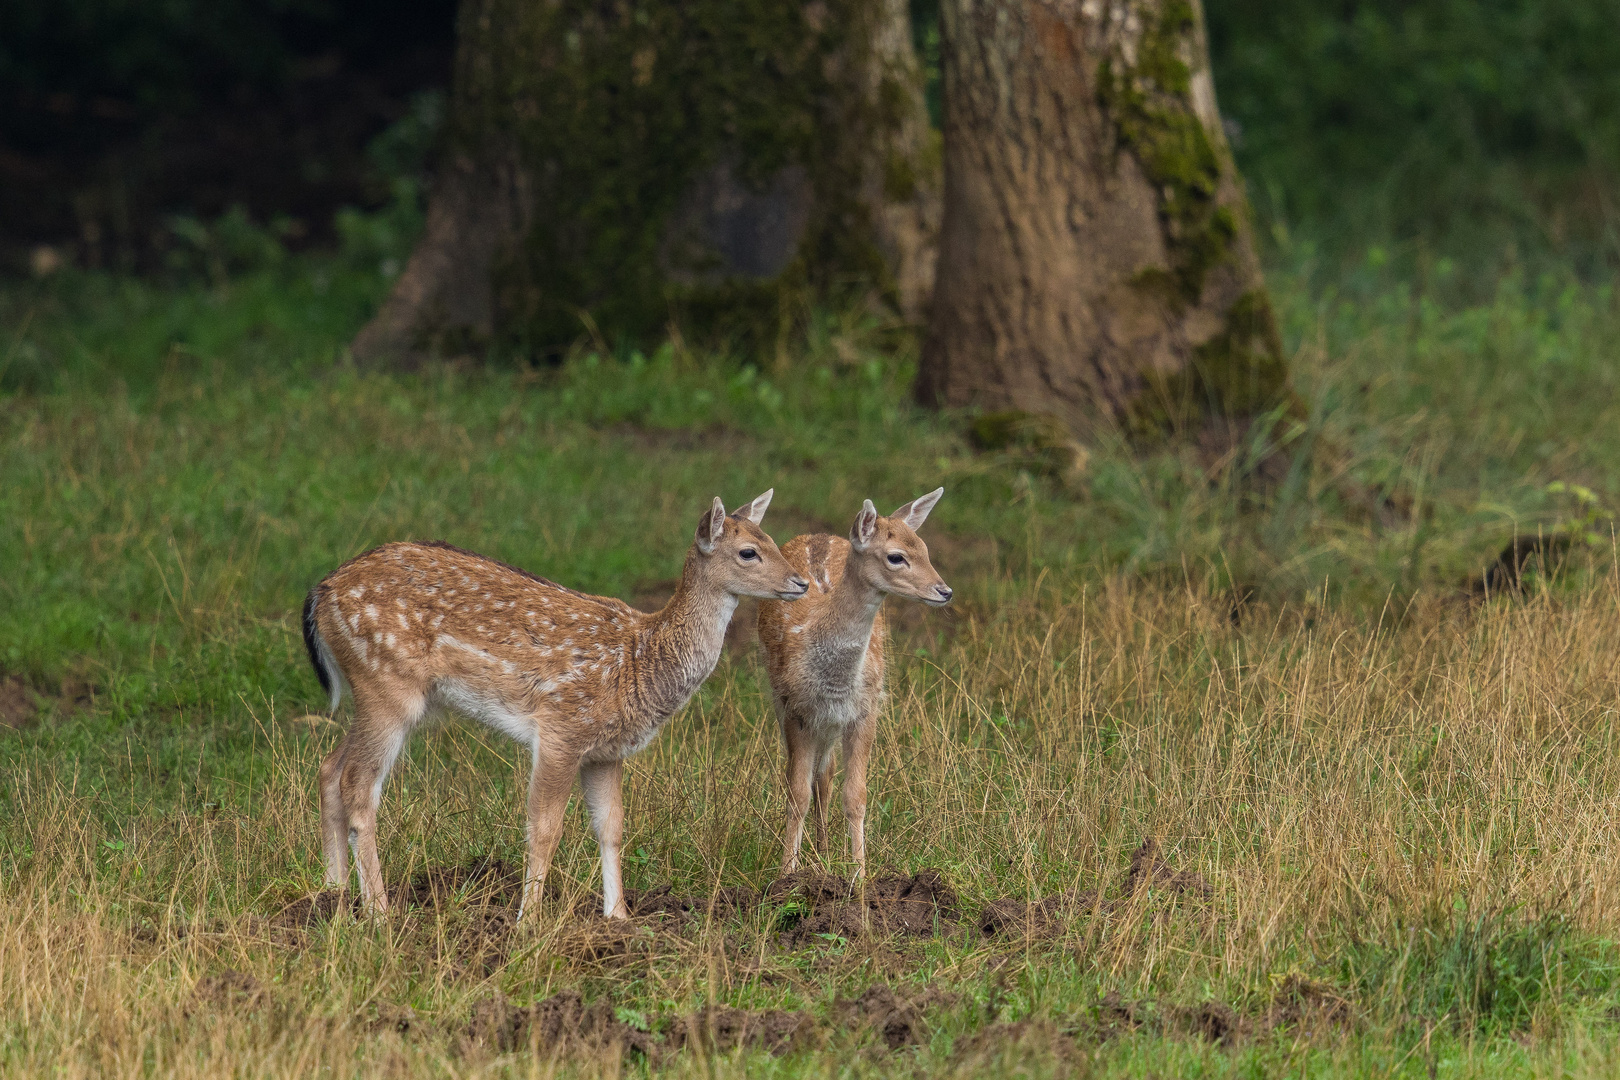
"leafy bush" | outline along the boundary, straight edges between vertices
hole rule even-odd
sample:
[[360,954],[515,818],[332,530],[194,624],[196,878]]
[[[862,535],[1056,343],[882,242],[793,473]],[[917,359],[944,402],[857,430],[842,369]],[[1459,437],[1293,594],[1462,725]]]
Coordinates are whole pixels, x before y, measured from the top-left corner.
[[1260,4],[1214,0],[1207,6],[1212,54],[1223,111],[1233,124],[1237,156],[1262,210],[1352,250],[1383,237],[1410,241],[1413,252],[1446,249],[1476,255],[1514,243],[1521,253],[1548,248],[1574,251],[1588,271],[1615,259],[1617,221],[1610,207],[1620,164],[1620,13],[1613,0],[1342,0],[1329,4],[1298,0]]

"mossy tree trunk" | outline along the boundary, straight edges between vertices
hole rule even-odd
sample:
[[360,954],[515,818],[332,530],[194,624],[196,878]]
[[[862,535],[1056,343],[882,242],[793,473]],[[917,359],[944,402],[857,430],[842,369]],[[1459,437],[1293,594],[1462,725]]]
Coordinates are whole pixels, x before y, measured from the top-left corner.
[[928,129],[920,70],[912,51],[906,0],[463,0],[446,151],[420,244],[384,306],[353,343],[362,362],[407,364],[428,356],[501,349],[546,355],[588,335],[615,343],[648,340],[676,322],[688,336],[771,333],[790,326],[811,302],[877,292],[909,317],[919,316],[931,292],[939,197],[937,138]]
[[1294,399],[1254,248],[1248,207],[1220,124],[1198,0],[944,0],[945,202],[936,288],[918,385],[921,399],[992,415],[1054,418],[1082,440],[1099,426],[1121,424],[1139,436],[1178,430],[1201,436],[1240,432],[1251,418]]

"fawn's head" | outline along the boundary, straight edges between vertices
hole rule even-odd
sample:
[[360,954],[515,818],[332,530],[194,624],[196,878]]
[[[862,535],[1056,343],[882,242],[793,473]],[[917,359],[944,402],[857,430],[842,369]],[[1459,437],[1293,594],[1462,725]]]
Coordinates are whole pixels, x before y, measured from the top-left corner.
[[783,556],[774,541],[759,526],[774,493],[772,488],[728,516],[718,496],[699,522],[695,540],[695,550],[702,572],[731,595],[783,600],[797,600],[805,595],[809,584]]
[[854,568],[866,584],[881,591],[920,600],[934,606],[942,606],[951,600],[952,590],[932,567],[927,548],[916,532],[943,494],[942,487],[899,508],[887,517],[879,517],[871,500],[866,500],[851,529],[849,538],[854,552]]

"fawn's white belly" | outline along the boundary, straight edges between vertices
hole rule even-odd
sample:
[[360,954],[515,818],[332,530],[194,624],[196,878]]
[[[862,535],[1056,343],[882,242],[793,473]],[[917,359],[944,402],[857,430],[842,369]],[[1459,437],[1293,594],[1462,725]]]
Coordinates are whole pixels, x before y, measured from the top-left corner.
[[434,685],[434,695],[438,704],[465,717],[485,724],[523,744],[532,748],[537,742],[538,728],[533,717],[529,714],[513,711],[493,696],[481,694],[460,679],[441,679]]

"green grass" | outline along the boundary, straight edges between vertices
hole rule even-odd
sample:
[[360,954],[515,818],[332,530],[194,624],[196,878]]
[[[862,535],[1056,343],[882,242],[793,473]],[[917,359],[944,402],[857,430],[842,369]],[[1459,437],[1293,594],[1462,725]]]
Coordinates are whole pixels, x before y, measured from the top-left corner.
[[[1583,484],[1604,507],[1620,497],[1616,296],[1604,286],[1506,279],[1489,303],[1466,306],[1386,278],[1378,265],[1330,290],[1302,267],[1273,280],[1311,420],[1288,437],[1322,450],[1261,495],[1188,449],[1096,445],[1084,479],[1066,485],[1018,454],[974,454],[959,420],[911,405],[912,339],[869,315],[821,314],[786,358],[695,355],[675,344],[647,356],[577,356],[558,369],[447,367],[408,377],[356,373],[342,347],[387,284],[369,261],[301,258],[204,286],[74,274],[0,289],[0,673],[54,700],[37,722],[0,739],[0,1069],[92,1073],[527,1072],[531,1057],[457,1049],[470,1008],[497,987],[519,1003],[571,988],[658,1025],[705,1002],[812,1010],[819,1042],[787,1057],[675,1055],[660,1070],[784,1075],[1091,1071],[1104,1075],[1598,1075],[1612,1073],[1617,964],[1612,660],[1620,641],[1620,594],[1602,549],[1523,602],[1467,603],[1460,593],[1511,536],[1595,516],[1547,484]],[[1120,889],[1131,850],[1147,835],[1212,883],[1210,900],[1152,894],[1104,914],[1068,911],[1058,937],[1008,945],[965,926],[927,940],[831,940],[783,949],[771,904],[614,961],[584,958],[559,904],[537,931],[502,937],[492,968],[457,958],[484,916],[472,901],[420,908],[384,926],[338,921],[289,932],[275,914],[318,886],[313,769],[338,729],[297,718],[324,707],[295,626],[303,591],[345,558],[390,538],[442,538],[591,591],[648,599],[668,587],[710,496],[736,504],[773,485],[772,535],[844,529],[866,496],[886,510],[942,483],[948,491],[924,533],[959,598],[948,613],[904,612],[873,786],[873,857],[900,868],[940,868],[973,915],[987,899]],[[778,757],[757,656],[739,649],[630,773],[628,885],[763,886],[774,876]],[[522,768],[498,737],[455,726],[416,742],[383,797],[384,867],[390,878],[520,851]],[[894,1057],[870,1034],[833,1023],[834,1002],[877,982],[950,988],[958,1003],[929,1014],[925,1046]],[[271,987],[273,1010],[186,1016],[195,980],[230,967]],[[589,892],[594,853],[576,809],[558,869],[567,896]],[[1279,1022],[1302,984],[1348,1004],[1345,1023]],[[1226,1045],[1196,1037],[1189,1009],[1229,1004],[1243,1025]],[[1410,503],[1410,513],[1372,515],[1343,501],[1344,476]],[[1102,1039],[1098,1003],[1110,990],[1130,1001],[1142,1026]],[[963,1049],[988,1023],[1040,1019],[1024,1042]],[[406,1003],[418,1012],[415,1034],[370,1031],[366,1019]],[[83,705],[57,691],[88,685]]]

